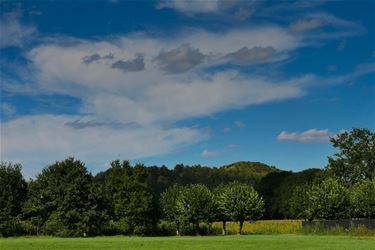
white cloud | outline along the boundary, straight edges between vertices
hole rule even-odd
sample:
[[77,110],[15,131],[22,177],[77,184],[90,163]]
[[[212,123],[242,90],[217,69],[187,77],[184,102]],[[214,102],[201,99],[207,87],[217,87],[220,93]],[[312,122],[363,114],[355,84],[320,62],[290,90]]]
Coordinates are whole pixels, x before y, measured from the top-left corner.
[[246,124],[244,122],[240,121],[235,121],[234,123],[237,128],[245,128],[246,126]]
[[302,132],[289,132],[283,131],[278,135],[277,139],[280,141],[288,141],[311,142],[324,142],[329,141],[329,136],[330,138],[331,132],[327,129],[322,130],[316,129],[312,129]]
[[186,145],[197,142],[206,138],[206,134],[202,130],[185,127],[165,129],[159,126],[137,127],[120,124],[113,126],[102,124],[95,125],[92,123],[80,128],[73,126],[78,121],[84,123],[91,120],[93,117],[87,117],[63,115],[32,115],[18,118],[2,123],[1,130],[1,160],[9,160],[22,161],[27,169],[29,163],[38,163],[40,168],[59,159],[63,159],[68,156],[74,156],[88,163],[95,163],[103,166],[110,161],[120,156],[124,159],[134,159],[164,154],[173,152],[177,149]]
[[204,149],[201,154],[201,156],[206,158],[210,157],[214,157],[218,155],[218,152],[209,150],[208,149]]
[[32,25],[28,25],[21,23],[19,18],[21,14],[18,12],[11,12],[7,13],[0,17],[0,48],[9,47],[20,47],[24,46],[27,41],[31,39],[31,37],[37,33],[36,27]]
[[[265,27],[217,34],[200,30],[194,30],[180,38],[163,40],[142,35],[132,35],[125,37],[119,37],[114,40],[97,42],[81,41],[68,45],[54,43],[42,45],[32,50],[27,56],[38,73],[36,77],[41,89],[57,93],[72,95],[83,100],[84,106],[81,111],[96,115],[99,120],[108,120],[128,123],[132,122],[144,125],[169,121],[176,121],[187,118],[209,115],[213,113],[272,101],[283,100],[302,96],[305,92],[296,84],[304,79],[296,79],[292,82],[255,76],[243,75],[239,72],[229,71],[224,71],[220,73],[204,73],[203,68],[210,65],[202,65],[196,70],[190,66],[184,67],[185,73],[170,75],[160,70],[159,63],[155,58],[159,58],[163,51],[173,52],[183,44],[189,44],[189,51],[201,55],[208,55],[213,64],[221,63],[222,56],[247,46],[252,47],[260,45],[271,46],[280,52],[289,50],[298,46],[298,41],[279,28]],[[142,71],[123,71],[113,68],[114,58],[120,58],[125,62],[132,61],[138,54],[142,54]],[[83,63],[82,59],[94,54],[101,55],[114,55],[106,60],[95,60],[95,63]],[[181,59],[180,52],[177,57]],[[187,63],[191,65],[190,58]],[[182,53],[184,59],[186,53]]]
[[[173,124],[184,119],[205,116],[218,112],[274,101],[278,101],[303,96],[305,93],[298,83],[303,84],[304,78],[289,80],[275,79],[254,75],[245,75],[240,72],[232,71],[213,72],[205,70],[207,67],[223,63],[222,57],[245,47],[270,46],[280,53],[285,53],[299,46],[299,41],[282,28],[276,27],[263,27],[254,29],[243,29],[217,33],[208,32],[203,30],[188,30],[182,34],[169,39],[147,36],[143,34],[133,34],[100,41],[93,41],[64,37],[46,39],[39,45],[26,54],[30,64],[27,86],[32,85],[32,93],[44,93],[63,94],[75,97],[82,101],[82,107],[78,112],[89,115],[66,116],[48,115],[38,115],[22,117],[3,123],[1,131],[2,143],[2,159],[18,159],[26,164],[44,158],[47,162],[73,155],[89,163],[94,161],[102,163],[118,157],[133,159],[170,153],[184,145],[208,138],[201,130],[182,127],[165,129],[165,124]],[[186,52],[193,52],[193,67],[188,66],[180,74],[166,74],[156,58],[163,52],[173,52],[183,44],[189,44],[189,48]],[[20,91],[13,82],[4,86],[9,91]],[[208,59],[203,62],[194,61],[198,53]],[[184,57],[188,62],[192,62],[191,57]],[[134,61],[141,55],[142,60]],[[179,58],[180,53],[172,53]],[[124,63],[116,64],[119,60]]]

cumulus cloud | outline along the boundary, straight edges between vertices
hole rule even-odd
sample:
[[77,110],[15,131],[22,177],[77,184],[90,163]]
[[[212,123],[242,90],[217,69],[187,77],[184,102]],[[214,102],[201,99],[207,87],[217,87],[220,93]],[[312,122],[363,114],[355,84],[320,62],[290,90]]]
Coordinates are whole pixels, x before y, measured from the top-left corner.
[[[116,122],[146,124],[175,121],[183,119],[208,115],[213,113],[267,102],[299,97],[304,95],[304,90],[297,84],[306,81],[302,78],[291,81],[252,75],[245,75],[240,72],[224,70],[220,72],[209,72],[201,73],[190,70],[183,74],[164,74],[164,70],[177,73],[192,67],[202,60],[202,54],[213,55],[211,60],[217,59],[214,64],[220,63],[224,55],[244,47],[252,47],[263,45],[285,51],[289,50],[298,46],[298,42],[287,33],[278,28],[266,27],[262,29],[235,31],[217,34],[200,30],[194,30],[182,37],[167,41],[145,36],[132,35],[125,37],[120,37],[111,42],[105,41],[94,42],[81,40],[75,43],[63,44],[50,43],[41,45],[33,49],[27,56],[36,71],[36,81],[41,89],[52,92],[71,95],[83,100],[82,112],[94,114],[101,120],[110,120]],[[109,50],[118,58],[136,58],[111,65],[104,63],[91,63],[87,65],[81,62],[86,55],[107,55]],[[162,61],[165,68],[161,72],[160,65]],[[278,39],[272,39],[276,34]]]
[[201,156],[206,158],[210,157],[214,157],[218,155],[218,152],[209,150],[208,149],[204,149],[201,154]]
[[275,49],[270,46],[266,47],[254,46],[256,47],[254,47],[250,49],[246,47],[244,47],[232,53],[229,53],[226,57],[231,59],[233,62],[243,64],[249,63],[253,63],[259,61],[263,61],[270,58],[271,57],[276,53]]
[[290,141],[309,142],[324,142],[329,141],[329,136],[330,138],[331,132],[327,129],[322,130],[316,129],[312,129],[302,132],[289,132],[283,131],[278,135],[277,139],[280,141]]
[[159,63],[164,71],[172,73],[182,73],[187,71],[199,64],[202,63],[205,57],[202,53],[200,53],[199,49],[192,49],[189,44],[183,44],[175,49],[168,51],[163,51],[155,58]]
[[119,69],[125,72],[136,71],[140,71],[144,70],[145,66],[144,63],[144,59],[143,55],[136,55],[138,56],[134,59],[125,61],[123,60],[119,60],[112,64],[111,67],[115,69]]
[[0,48],[9,47],[23,47],[31,38],[33,36],[37,33],[37,28],[33,25],[25,24],[20,21],[21,13],[19,12],[11,12],[5,14],[0,17],[0,32],[1,36],[0,41]]
[[[27,82],[33,94],[44,93],[71,96],[81,101],[77,115],[34,115],[18,118],[2,123],[1,135],[2,141],[2,159],[18,160],[28,165],[33,161],[40,168],[47,163],[36,162],[47,154],[46,161],[51,161],[73,155],[85,161],[89,164],[95,161],[95,165],[103,165],[104,161],[108,161],[117,157],[135,159],[169,153],[208,137],[198,128],[172,127],[177,121],[210,115],[214,113],[274,101],[280,101],[302,96],[306,93],[302,87],[305,78],[289,79],[271,78],[258,75],[243,74],[241,71],[223,70],[219,72],[207,70],[211,66],[226,63],[221,60],[224,56],[245,47],[269,46],[283,52],[295,49],[300,45],[299,40],[280,27],[263,27],[254,29],[242,29],[216,33],[203,30],[188,30],[180,35],[167,39],[139,34],[131,34],[100,41],[95,41],[71,38],[47,39],[25,54],[29,63]],[[13,82],[6,85],[7,91],[18,91],[26,86]],[[173,124],[169,129],[165,128],[165,124]],[[199,71],[191,70],[199,66]]]

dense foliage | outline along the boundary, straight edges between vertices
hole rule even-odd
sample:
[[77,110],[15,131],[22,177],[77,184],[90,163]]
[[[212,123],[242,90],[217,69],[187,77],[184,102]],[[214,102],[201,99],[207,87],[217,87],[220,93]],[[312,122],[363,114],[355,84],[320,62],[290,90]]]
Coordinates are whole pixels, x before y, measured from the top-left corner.
[[21,214],[22,205],[26,198],[27,192],[27,184],[22,176],[21,171],[21,166],[18,164],[14,164],[3,162],[1,162],[0,167],[0,236],[2,235],[6,236],[10,235],[14,235],[20,233],[19,227],[19,223]]
[[252,221],[259,218],[268,219],[287,218],[310,219],[375,218],[375,179],[374,152],[375,135],[367,129],[354,129],[343,133],[332,139],[333,146],[338,148],[339,152],[329,159],[329,163],[326,169],[309,169],[296,173],[284,171],[258,162],[240,162],[217,168],[194,166],[177,165],[172,169],[157,166],[147,167],[141,164],[132,165],[127,161],[113,161],[108,169],[93,176],[81,161],[69,158],[46,167],[36,178],[26,182],[21,173],[21,166],[17,164],[2,162],[0,166],[0,236],[6,236],[26,234],[32,235],[83,236],[126,234],[131,235],[160,234],[199,234],[212,230],[211,224],[215,221],[222,222],[224,234],[226,221],[239,221],[239,234],[244,221]]

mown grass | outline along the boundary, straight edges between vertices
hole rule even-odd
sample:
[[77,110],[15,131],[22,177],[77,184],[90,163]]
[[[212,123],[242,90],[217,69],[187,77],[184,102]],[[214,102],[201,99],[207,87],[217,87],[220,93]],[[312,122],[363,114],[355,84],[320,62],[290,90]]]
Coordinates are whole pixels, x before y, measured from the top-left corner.
[[51,250],[82,249],[86,250],[105,249],[114,249],[118,250],[125,249],[141,249],[146,250],[150,249],[155,250],[161,249],[165,250],[174,249],[179,250],[210,249],[220,250],[225,249],[238,249],[275,250],[286,249],[290,250],[297,249],[302,249],[313,250],[317,249],[344,250],[348,249],[367,250],[375,249],[375,238],[363,238],[344,236],[317,236],[295,235],[244,235],[240,236],[219,236],[193,237],[189,236],[179,237],[127,237],[123,236],[109,237],[83,238],[64,238],[34,237],[6,238],[0,239],[0,250],[22,250],[26,249],[35,250]]

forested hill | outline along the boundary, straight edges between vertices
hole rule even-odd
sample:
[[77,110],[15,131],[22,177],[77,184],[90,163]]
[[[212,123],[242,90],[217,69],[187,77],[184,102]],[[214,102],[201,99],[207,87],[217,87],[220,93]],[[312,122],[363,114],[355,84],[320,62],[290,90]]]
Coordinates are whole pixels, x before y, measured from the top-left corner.
[[[282,171],[273,166],[269,166],[263,163],[246,161],[241,161],[220,167],[210,167],[198,165],[188,166],[189,165],[178,164],[172,169],[170,169],[165,166],[153,166],[147,167],[141,164],[138,164],[133,167],[134,171],[141,173],[146,180],[154,194],[158,195],[171,185],[176,184],[184,185],[198,183],[203,184],[211,188],[234,181],[238,181],[250,184],[256,187],[259,185],[261,178],[270,173],[276,173]],[[111,172],[111,168],[106,171],[97,174],[95,178],[98,181],[104,181]],[[132,168],[128,162],[124,161],[122,165],[127,165]]]
[[263,177],[268,174],[273,172],[277,172],[282,171],[274,166],[270,166],[266,164],[260,162],[240,161],[221,167],[225,170],[230,171],[235,171],[239,173],[256,176],[257,177]]

